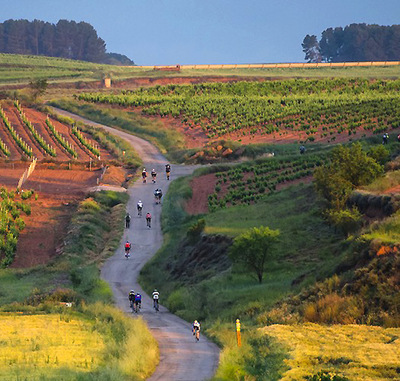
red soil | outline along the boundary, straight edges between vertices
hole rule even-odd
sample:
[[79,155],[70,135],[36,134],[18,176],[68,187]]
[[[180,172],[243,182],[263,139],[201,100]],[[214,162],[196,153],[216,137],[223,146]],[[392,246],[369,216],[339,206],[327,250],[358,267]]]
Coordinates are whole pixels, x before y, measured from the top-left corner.
[[398,185],[396,186],[391,188],[384,191],[383,193],[386,194],[395,194],[400,193],[400,185]]
[[[21,268],[29,267],[46,263],[60,253],[67,226],[74,210],[74,205],[83,199],[88,188],[97,184],[96,180],[100,175],[100,170],[90,172],[86,170],[53,170],[41,168],[37,168],[25,184],[23,189],[34,189],[38,194],[38,200],[30,199],[32,211],[31,215],[23,217],[26,223],[26,228],[22,231],[18,242],[16,256],[12,267]],[[15,189],[19,178],[26,168],[16,167],[18,168],[0,168],[0,184],[11,189]]]
[[208,174],[202,176],[196,177],[192,180],[190,184],[192,189],[192,198],[186,203],[185,208],[186,212],[192,215],[206,213],[208,212],[208,195],[213,193],[217,181],[217,177],[213,174]]
[[[52,135],[45,122],[46,118],[45,114],[30,108],[24,107],[24,112],[26,116],[34,126],[40,135],[44,138],[47,143],[56,148],[57,155],[54,159],[58,161],[69,161],[73,157],[68,153],[63,148]],[[40,161],[46,158],[51,158],[51,156],[47,155],[33,137],[28,129],[20,119],[18,111],[14,106],[3,104],[2,106],[12,125],[24,141],[32,147],[34,156]],[[71,128],[51,118],[51,123],[55,126],[56,130],[64,136],[64,138],[72,144],[78,154],[77,161],[88,161],[91,159],[96,159],[94,155],[84,148],[75,136],[71,132]],[[22,151],[16,144],[7,130],[2,120],[0,123],[0,137],[8,147],[11,153],[11,160],[20,160],[23,155]],[[112,160],[113,156],[107,151],[99,147],[101,160],[105,161]],[[82,132],[83,136],[97,146],[97,143],[87,134]],[[0,157],[5,156],[0,154]]]

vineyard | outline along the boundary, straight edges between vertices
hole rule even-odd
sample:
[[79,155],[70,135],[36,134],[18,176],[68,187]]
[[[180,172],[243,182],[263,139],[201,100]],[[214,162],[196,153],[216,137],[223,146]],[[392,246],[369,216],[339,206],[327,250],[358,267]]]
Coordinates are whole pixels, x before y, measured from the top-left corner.
[[33,194],[32,190],[23,192],[19,195],[16,195],[15,192],[8,192],[5,188],[1,188],[0,191],[0,267],[3,268],[12,263],[15,255],[19,234],[25,227],[25,223],[21,215],[22,211],[25,215],[30,215],[31,211],[30,205],[23,201],[29,199]]
[[52,158],[57,161],[68,161],[72,160],[85,161],[102,157],[110,158],[109,153],[90,140],[89,135],[81,131],[75,126],[72,127],[59,122],[51,117],[33,109],[25,108],[16,100],[13,104],[3,103],[0,107],[0,158],[11,160],[31,159],[35,156],[39,160],[48,159]]
[[[211,177],[211,182],[213,189],[209,189],[207,203],[210,212],[236,205],[245,204],[249,205],[256,203],[271,194],[289,185],[299,182],[309,182],[315,168],[327,162],[328,158],[328,152],[297,156],[288,156],[284,158],[278,159],[274,157],[256,162],[250,162],[239,165],[231,169],[206,176]],[[192,185],[193,193],[204,192],[200,185],[203,181],[202,177],[197,178],[198,184]],[[192,199],[197,199],[198,195],[194,194]]]
[[188,85],[175,85],[157,86],[130,91],[123,91],[118,94],[90,93],[82,93],[77,98],[83,101],[115,105],[140,110],[144,115],[173,118],[179,120],[189,134],[200,129],[202,133],[207,139],[224,138],[243,140],[256,136],[269,140],[287,137],[293,141],[318,141],[331,142],[380,133],[400,128],[400,80],[383,80],[343,79],[308,80],[301,79],[278,81],[222,83],[211,83]]

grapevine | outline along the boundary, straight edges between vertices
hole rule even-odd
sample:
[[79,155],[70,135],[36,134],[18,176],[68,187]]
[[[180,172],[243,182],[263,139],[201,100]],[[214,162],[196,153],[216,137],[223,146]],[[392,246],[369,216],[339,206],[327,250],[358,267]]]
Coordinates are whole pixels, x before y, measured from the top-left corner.
[[0,116],[1,116],[6,127],[10,133],[12,137],[17,144],[28,157],[32,157],[33,155],[32,149],[19,135],[9,121],[3,109],[0,106]]
[[85,138],[76,126],[73,126],[72,129],[72,134],[74,134],[81,143],[83,145],[91,152],[96,156],[99,158],[100,158],[100,151]]
[[46,124],[56,139],[62,146],[65,150],[75,158],[79,157],[77,153],[71,144],[64,138],[62,134],[57,131],[54,126],[51,122],[49,118],[46,118]]
[[14,103],[15,106],[19,112],[20,117],[23,122],[28,128],[29,130],[32,134],[35,139],[47,154],[54,157],[56,156],[56,152],[55,148],[49,145],[45,140],[38,132],[36,129],[28,119],[23,111],[23,110],[18,101],[17,99]]

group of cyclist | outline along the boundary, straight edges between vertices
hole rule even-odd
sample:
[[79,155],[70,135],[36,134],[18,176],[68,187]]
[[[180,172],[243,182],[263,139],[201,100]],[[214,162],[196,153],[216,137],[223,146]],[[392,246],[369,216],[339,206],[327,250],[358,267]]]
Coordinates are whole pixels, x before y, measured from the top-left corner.
[[[130,290],[128,297],[130,305],[131,311],[137,313],[140,311],[141,307],[142,298],[140,293],[135,293],[134,290]],[[159,310],[159,299],[160,295],[156,288],[152,293],[153,307],[157,313]],[[200,324],[196,319],[192,324],[192,332],[195,337],[195,341],[199,341],[200,328]],[[154,192],[155,201],[156,205],[161,203],[162,194],[162,190],[158,187]],[[143,204],[140,199],[137,204],[137,208],[138,216],[142,216]],[[126,241],[125,248],[125,255],[128,259],[131,246],[130,241]],[[170,178],[171,168],[170,164],[165,164],[166,179],[169,180]],[[151,219],[152,217],[149,211],[146,215],[146,223],[148,228],[151,228]],[[145,168],[143,168],[142,173],[142,180],[144,184],[147,182],[147,172]],[[151,174],[152,183],[155,184],[156,183],[157,173],[153,168]],[[131,218],[128,212],[125,220],[126,224],[126,228],[130,228],[130,222]]]
[[[170,164],[166,164],[165,166],[166,178],[168,181],[170,178],[171,168]],[[157,173],[154,168],[153,170],[152,168],[151,175],[152,179],[152,183],[155,184],[156,182]],[[143,168],[142,173],[142,177],[143,183],[146,183],[147,181],[147,172],[145,168]]]
[[141,307],[141,298],[142,298],[140,293],[135,293],[134,290],[130,290],[128,297],[130,303],[130,307],[132,310],[132,312],[134,312],[138,313]]
[[[141,307],[142,298],[140,293],[135,293],[134,290],[130,290],[128,295],[128,299],[130,304],[130,309],[131,307],[132,311],[137,313],[140,311]],[[155,288],[153,294],[152,292],[153,303],[153,307],[158,313],[159,309],[159,292]]]

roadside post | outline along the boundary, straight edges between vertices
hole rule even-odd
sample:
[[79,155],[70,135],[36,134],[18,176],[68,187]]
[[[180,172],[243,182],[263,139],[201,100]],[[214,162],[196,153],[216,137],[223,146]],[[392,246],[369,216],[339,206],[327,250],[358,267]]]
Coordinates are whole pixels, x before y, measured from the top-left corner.
[[236,319],[236,325],[237,341],[238,347],[241,347],[241,331],[240,333],[241,328],[241,324],[239,319]]

